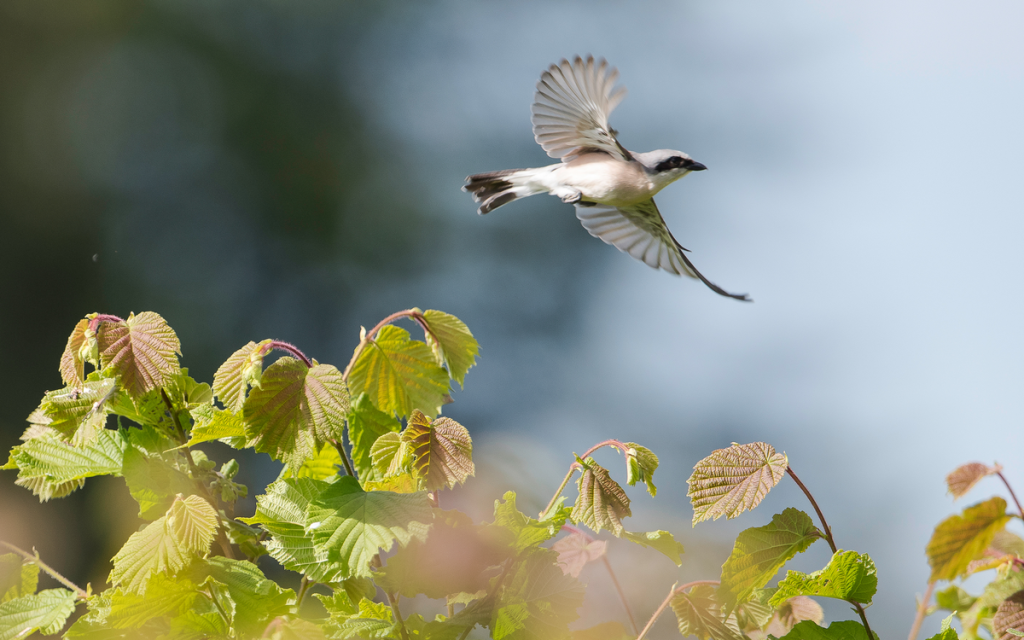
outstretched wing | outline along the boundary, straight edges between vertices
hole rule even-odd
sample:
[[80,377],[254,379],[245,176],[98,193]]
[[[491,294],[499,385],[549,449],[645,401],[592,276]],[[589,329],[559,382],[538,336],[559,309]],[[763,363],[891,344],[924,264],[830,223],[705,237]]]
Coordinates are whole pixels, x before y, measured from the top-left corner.
[[618,143],[608,123],[608,116],[626,94],[625,88],[614,89],[619,73],[603,59],[596,61],[590,56],[585,60],[578,56],[571,63],[564,59],[544,72],[538,84],[532,109],[532,120],[535,139],[551,157],[569,161],[584,149],[599,150],[628,161],[632,159],[628,152]]
[[685,254],[685,250],[671,234],[653,199],[649,199],[631,207],[617,208],[603,205],[585,206],[576,205],[576,214],[589,233],[596,237],[654,268],[659,268],[677,275],[686,275],[700,280],[718,294],[745,301],[751,301],[747,295],[730,293],[711,282],[699,272]]

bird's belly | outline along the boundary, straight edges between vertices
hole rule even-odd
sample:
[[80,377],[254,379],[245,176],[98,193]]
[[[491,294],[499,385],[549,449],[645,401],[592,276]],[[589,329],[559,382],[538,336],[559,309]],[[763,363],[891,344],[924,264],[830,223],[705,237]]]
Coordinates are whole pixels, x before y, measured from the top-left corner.
[[642,168],[636,163],[624,162],[602,154],[600,158],[591,159],[588,154],[569,163],[562,168],[561,183],[577,190],[582,194],[584,200],[618,207],[632,205],[649,199],[654,194],[654,186]]

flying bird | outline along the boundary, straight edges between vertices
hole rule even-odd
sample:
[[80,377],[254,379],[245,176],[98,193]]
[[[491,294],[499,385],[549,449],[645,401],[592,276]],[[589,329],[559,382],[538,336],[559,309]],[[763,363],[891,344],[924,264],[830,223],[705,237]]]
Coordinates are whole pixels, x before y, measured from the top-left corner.
[[621,145],[608,121],[609,115],[626,94],[625,88],[615,88],[619,73],[604,60],[577,57],[571,62],[565,59],[544,71],[538,84],[532,108],[532,125],[535,139],[550,157],[561,159],[561,163],[535,168],[497,171],[468,176],[464,187],[480,205],[478,212],[484,214],[520,198],[547,192],[575,206],[576,214],[589,233],[654,268],[699,279],[717,294],[749,302],[748,295],[729,293],[703,276],[685,254],[686,250],[670,232],[653,199],[663,188],[694,171],[704,171],[706,167],[683,152],[663,149],[641,153],[631,152]]

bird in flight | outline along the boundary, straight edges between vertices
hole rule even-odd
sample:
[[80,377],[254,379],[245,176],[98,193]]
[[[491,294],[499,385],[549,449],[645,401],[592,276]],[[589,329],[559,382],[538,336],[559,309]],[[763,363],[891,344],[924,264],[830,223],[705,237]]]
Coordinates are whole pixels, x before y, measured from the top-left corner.
[[522,197],[547,193],[575,206],[576,214],[589,233],[654,268],[699,279],[717,294],[749,302],[748,295],[729,293],[703,276],[685,254],[686,250],[670,232],[653,199],[666,186],[694,171],[702,171],[707,168],[681,151],[658,150],[641,153],[630,152],[620,144],[608,122],[609,115],[625,95],[625,88],[614,88],[619,73],[605,61],[577,56],[573,61],[563,60],[543,71],[531,110],[534,138],[551,157],[561,159],[561,163],[538,168],[507,170],[471,175],[463,187],[480,205],[478,212],[484,214]]

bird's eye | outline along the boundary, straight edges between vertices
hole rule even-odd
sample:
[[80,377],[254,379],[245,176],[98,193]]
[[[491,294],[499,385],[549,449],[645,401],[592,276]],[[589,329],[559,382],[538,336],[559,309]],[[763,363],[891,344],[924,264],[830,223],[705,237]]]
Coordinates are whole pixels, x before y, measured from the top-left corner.
[[681,167],[684,162],[682,158],[678,156],[673,156],[655,165],[655,169],[657,172],[661,172]]

